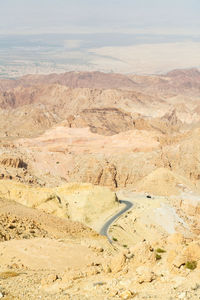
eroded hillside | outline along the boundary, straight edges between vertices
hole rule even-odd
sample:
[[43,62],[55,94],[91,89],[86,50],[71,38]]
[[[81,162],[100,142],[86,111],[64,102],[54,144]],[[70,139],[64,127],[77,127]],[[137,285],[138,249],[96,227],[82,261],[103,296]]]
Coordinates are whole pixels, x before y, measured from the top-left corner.
[[[80,72],[71,72],[63,74],[37,75],[30,75],[14,80],[0,80],[0,257],[0,297],[7,299],[144,299],[199,299],[200,291],[199,285],[200,267],[199,215],[200,211],[200,129],[200,74],[197,69],[175,70],[164,75],[146,76]],[[126,203],[119,200],[128,201],[131,210],[122,213],[108,226],[105,237],[99,234],[110,219],[123,209]]]

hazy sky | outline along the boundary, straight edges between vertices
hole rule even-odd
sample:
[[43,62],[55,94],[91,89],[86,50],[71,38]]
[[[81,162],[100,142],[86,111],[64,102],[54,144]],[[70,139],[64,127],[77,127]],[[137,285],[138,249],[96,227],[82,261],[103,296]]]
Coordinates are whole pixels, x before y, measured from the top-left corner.
[[20,33],[29,32],[34,33],[57,32],[135,32],[166,33],[189,33],[200,34],[200,0],[0,0],[0,33]]

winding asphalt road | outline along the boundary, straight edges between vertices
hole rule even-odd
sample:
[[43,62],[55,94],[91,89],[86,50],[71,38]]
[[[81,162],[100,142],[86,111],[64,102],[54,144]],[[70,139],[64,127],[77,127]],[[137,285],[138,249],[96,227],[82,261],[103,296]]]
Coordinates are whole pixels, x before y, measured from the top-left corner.
[[111,243],[114,241],[109,237],[108,232],[109,228],[111,224],[123,214],[127,211],[131,209],[133,207],[133,203],[129,201],[123,200],[119,200],[120,205],[121,204],[125,204],[125,207],[122,209],[115,215],[108,220],[101,229],[99,233],[102,235],[106,236],[107,237],[109,242]]

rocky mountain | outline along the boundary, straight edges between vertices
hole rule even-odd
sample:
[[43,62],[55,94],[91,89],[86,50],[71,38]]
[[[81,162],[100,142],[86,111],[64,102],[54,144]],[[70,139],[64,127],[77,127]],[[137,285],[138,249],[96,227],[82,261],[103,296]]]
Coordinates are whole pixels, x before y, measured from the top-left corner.
[[[175,70],[164,75],[146,76],[80,72],[44,75],[30,75],[14,80],[0,80],[0,294],[0,298],[13,299],[142,299],[149,297],[153,299],[199,299],[200,253],[199,239],[200,227],[200,186],[199,182],[200,176],[200,105],[199,70],[190,70]],[[106,237],[101,234],[109,222]],[[130,210],[124,211],[128,204]]]
[[190,96],[188,95],[198,96],[200,88],[199,77],[200,79],[200,74],[199,70],[194,68],[195,69],[188,69],[174,70],[163,75],[159,76],[160,75],[152,76],[128,76],[133,80],[141,86],[147,92],[158,94],[164,97],[168,96],[166,97],[177,95],[177,94]]
[[166,91],[167,87],[176,92],[178,91],[183,92],[183,90],[188,90],[192,88],[199,90],[199,81],[200,73],[198,69],[193,68],[191,69],[183,69],[173,70],[163,75],[142,76],[140,75],[129,75],[112,73],[94,72],[68,72],[60,74],[38,75],[27,75],[20,78],[12,79],[0,79],[0,91],[4,91],[18,86],[29,87],[35,85],[53,84],[57,84],[67,86],[73,88],[85,88],[108,89],[133,89],[140,88],[144,87],[149,89],[153,87],[158,91],[162,91],[162,89]]
[[18,86],[23,86],[25,87],[34,85],[49,84],[57,84],[67,86],[73,88],[86,88],[109,89],[130,88],[132,89],[138,85],[132,80],[125,75],[112,73],[92,72],[67,72],[62,74],[37,75],[27,75],[22,77],[15,80],[0,80],[0,90],[7,90],[8,88],[12,88]]

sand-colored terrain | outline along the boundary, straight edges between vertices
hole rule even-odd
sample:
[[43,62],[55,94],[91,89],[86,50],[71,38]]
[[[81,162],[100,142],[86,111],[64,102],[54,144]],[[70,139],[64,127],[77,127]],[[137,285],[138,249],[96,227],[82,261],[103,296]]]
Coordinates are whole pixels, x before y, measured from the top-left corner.
[[180,195],[181,191],[185,190],[183,189],[191,190],[195,191],[195,186],[188,180],[186,178],[176,174],[169,170],[164,168],[159,168],[154,171],[144,178],[137,184],[136,189],[140,191],[144,191],[152,195],[169,196],[176,195]]
[[36,208],[50,214],[72,220],[81,222],[88,225],[93,228],[98,228],[103,224],[103,220],[116,211],[119,205],[115,193],[105,187],[93,186],[90,184],[78,184],[76,183],[68,184],[55,188],[44,188],[25,185],[21,183],[17,183],[13,181],[5,180],[0,180],[0,197],[10,200],[14,200],[19,203],[32,208]]
[[[200,299],[200,243],[199,239],[200,229],[200,138],[200,111],[199,107],[200,91],[200,72],[196,69],[173,70],[166,74],[146,76],[80,72],[44,75],[30,75],[14,80],[0,80],[0,298],[7,299],[33,300],[38,299],[107,299],[189,299],[195,300]],[[132,204],[130,210],[119,216],[108,228],[108,233],[112,243],[106,237],[99,234],[101,228],[125,206],[118,200],[125,200]]]

